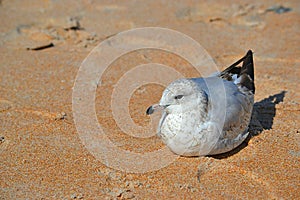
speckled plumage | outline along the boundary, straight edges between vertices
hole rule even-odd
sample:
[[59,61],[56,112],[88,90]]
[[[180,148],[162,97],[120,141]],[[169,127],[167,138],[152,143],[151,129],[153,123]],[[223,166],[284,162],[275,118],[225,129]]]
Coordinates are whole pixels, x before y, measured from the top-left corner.
[[[214,76],[203,78],[181,79],[174,81],[166,88],[158,105],[150,106],[146,113],[151,114],[156,108],[162,108],[163,112],[158,127],[157,134],[162,140],[174,153],[185,156],[197,156],[210,155],[222,153],[232,150],[243,142],[248,135],[247,131],[251,116],[254,98],[254,81],[252,52],[248,51],[247,55],[222,72]],[[240,62],[244,62],[242,67],[236,67]]]

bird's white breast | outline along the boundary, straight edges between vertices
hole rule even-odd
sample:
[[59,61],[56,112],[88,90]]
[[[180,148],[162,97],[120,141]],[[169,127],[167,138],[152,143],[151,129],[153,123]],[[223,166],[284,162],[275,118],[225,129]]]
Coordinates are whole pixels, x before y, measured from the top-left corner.
[[177,154],[189,156],[197,155],[201,155],[202,151],[203,155],[208,154],[210,150],[219,137],[214,138],[213,132],[219,132],[214,129],[214,125],[210,122],[207,121],[207,112],[200,112],[200,108],[197,108],[188,112],[181,113],[167,114],[165,118],[160,125],[160,130],[158,134],[162,139],[165,144],[174,152]]

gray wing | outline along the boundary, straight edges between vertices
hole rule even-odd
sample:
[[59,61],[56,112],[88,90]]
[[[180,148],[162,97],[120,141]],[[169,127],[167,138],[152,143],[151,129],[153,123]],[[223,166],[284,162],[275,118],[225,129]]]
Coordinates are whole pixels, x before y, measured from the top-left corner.
[[[246,55],[218,74],[207,78],[201,78],[191,79],[196,82],[200,89],[204,90],[208,94],[210,105],[211,120],[221,123],[221,125],[223,121],[225,126],[221,127],[224,133],[224,138],[234,139],[239,134],[247,130],[251,116],[253,105],[255,89],[254,80],[254,69],[253,54],[251,50],[249,50]],[[241,62],[243,66],[238,66]]]
[[[246,55],[237,61],[220,73],[216,73],[213,77],[193,79],[201,89],[207,93],[209,98],[209,105],[208,109],[210,120],[218,130],[222,130],[219,139],[217,143],[210,153],[210,155],[222,153],[229,151],[241,144],[248,135],[248,127],[251,117],[254,99],[255,88],[254,81],[254,71],[253,54],[251,50],[249,50]],[[241,62],[243,66],[238,66]]]
[[251,94],[244,93],[241,87],[238,86],[233,82],[222,79],[218,77],[210,77],[206,78],[197,78],[192,80],[196,82],[199,87],[207,93],[209,101],[208,111],[210,115],[210,119],[215,122],[221,124],[223,121],[225,126],[219,127],[223,132],[223,136],[230,139],[236,138],[242,132],[247,129],[250,119],[252,111],[253,103],[253,95]]

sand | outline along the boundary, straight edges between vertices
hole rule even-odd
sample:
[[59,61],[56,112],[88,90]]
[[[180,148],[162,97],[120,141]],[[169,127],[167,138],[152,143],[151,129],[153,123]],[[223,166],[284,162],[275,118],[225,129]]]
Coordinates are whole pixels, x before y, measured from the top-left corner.
[[[201,3],[197,1],[27,1],[2,0],[0,4],[0,51],[1,55],[0,66],[0,199],[299,199],[300,113],[299,79],[300,71],[299,63],[300,4],[298,0],[285,1],[212,1]],[[72,90],[81,63],[98,44],[120,32],[131,29],[152,26],[172,29],[188,35],[204,47],[214,60],[220,70],[231,64],[245,54],[248,49],[252,49],[254,53],[256,88],[254,113],[250,128],[251,137],[233,152],[213,157],[176,158],[171,164],[154,171],[142,173],[132,173],[111,168],[91,154],[80,138],[75,125],[72,108]],[[140,153],[154,151],[164,147],[160,140],[154,136],[149,138],[139,138],[128,135],[119,128],[112,115],[111,96],[115,85],[126,72],[136,65],[155,62],[170,66],[187,77],[194,77],[200,75],[185,60],[173,54],[152,50],[139,50],[125,55],[113,62],[103,75],[96,91],[95,107],[98,120],[112,142],[126,150]],[[159,100],[164,87],[156,84],[149,84],[136,89],[130,99],[128,108],[133,121],[138,125],[146,127],[151,119],[145,115],[146,108]]]

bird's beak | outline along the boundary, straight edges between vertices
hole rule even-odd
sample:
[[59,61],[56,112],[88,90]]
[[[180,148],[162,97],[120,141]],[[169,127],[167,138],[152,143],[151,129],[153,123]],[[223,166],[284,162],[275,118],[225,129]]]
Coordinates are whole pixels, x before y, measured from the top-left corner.
[[156,110],[161,110],[165,108],[165,107],[158,104],[155,104],[151,106],[147,109],[146,114],[149,115],[153,114]]
[[148,108],[146,111],[146,114],[149,115],[153,114],[154,112],[159,106],[158,104],[153,104],[155,105],[152,105],[149,107]]

